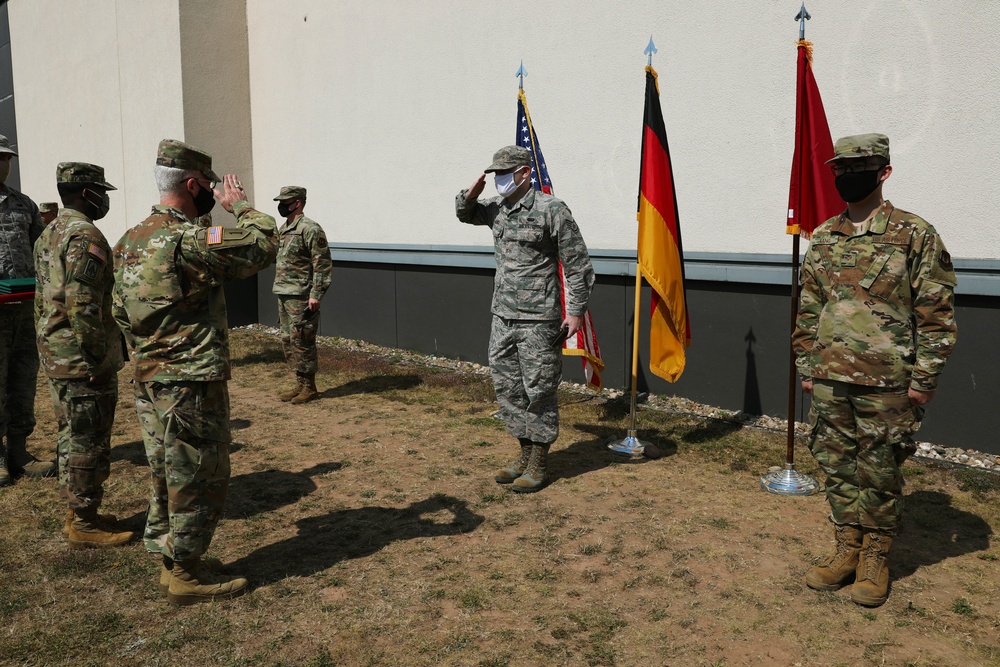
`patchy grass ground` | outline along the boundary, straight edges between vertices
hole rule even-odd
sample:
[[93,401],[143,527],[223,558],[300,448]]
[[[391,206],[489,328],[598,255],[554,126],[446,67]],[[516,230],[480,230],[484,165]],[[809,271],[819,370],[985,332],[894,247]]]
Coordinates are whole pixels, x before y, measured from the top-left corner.
[[[117,551],[69,551],[60,533],[64,510],[53,480],[24,480],[0,493],[0,665],[472,665],[495,667],[506,665],[872,665],[945,666],[1000,665],[998,576],[991,528],[1000,518],[996,476],[908,463],[906,523],[892,556],[893,589],[888,603],[874,611],[852,605],[847,592],[816,593],[802,584],[804,571],[828,550],[832,538],[823,498],[782,498],[759,491],[757,477],[783,457],[783,436],[665,414],[640,413],[640,436],[657,443],[666,456],[658,461],[621,462],[603,448],[607,437],[624,434],[624,418],[593,398],[563,396],[562,433],[550,459],[556,480],[542,493],[520,497],[493,483],[491,473],[516,449],[497,421],[491,388],[481,379],[331,348],[321,348],[321,400],[296,408],[272,397],[286,378],[276,340],[258,333],[234,332],[233,439],[231,498],[211,552],[248,578],[256,590],[233,603],[173,609],[156,592],[157,561],[138,544]],[[148,473],[125,372],[104,506],[137,532],[143,526]],[[51,451],[54,429],[47,388],[40,384],[36,411],[40,424],[29,446],[36,452]],[[799,469],[816,473],[807,459]]]

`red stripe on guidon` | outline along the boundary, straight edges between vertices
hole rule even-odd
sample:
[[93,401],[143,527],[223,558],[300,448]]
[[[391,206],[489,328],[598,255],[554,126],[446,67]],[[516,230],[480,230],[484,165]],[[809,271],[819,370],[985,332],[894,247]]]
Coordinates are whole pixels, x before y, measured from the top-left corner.
[[646,126],[640,185],[642,196],[660,213],[675,244],[678,244],[677,225],[674,188],[669,157],[666,149],[652,127]]

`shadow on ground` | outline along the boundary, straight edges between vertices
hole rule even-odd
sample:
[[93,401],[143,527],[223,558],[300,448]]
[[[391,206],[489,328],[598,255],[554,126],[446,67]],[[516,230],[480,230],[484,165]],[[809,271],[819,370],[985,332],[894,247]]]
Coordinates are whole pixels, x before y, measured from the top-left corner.
[[[111,449],[110,454],[110,462],[123,461],[127,461],[135,466],[144,467],[148,467],[148,462],[145,451],[143,440],[137,440],[119,445]],[[240,451],[243,446],[241,443],[234,442],[230,444],[230,454]],[[249,424],[248,420],[233,420],[238,422],[245,421]],[[237,429],[246,427],[234,426]]]
[[[228,569],[247,577],[256,585],[267,585],[291,576],[309,576],[327,569],[344,560],[364,557],[377,552],[395,541],[463,534],[475,530],[485,518],[471,511],[465,501],[450,496],[436,495],[405,508],[369,507],[341,510],[319,516],[305,518],[297,522],[298,534],[288,539],[266,546],[231,564]],[[443,521],[431,516],[440,512],[451,513],[451,519]]]
[[373,375],[356,380],[350,381],[342,385],[324,390],[320,394],[320,398],[334,398],[358,394],[376,393],[411,389],[423,383],[423,379],[417,374],[396,374],[394,375]]
[[[647,458],[631,459],[617,455],[606,448],[611,439],[623,439],[626,434],[621,428],[579,423],[573,427],[595,437],[591,439],[577,441],[565,448],[556,448],[551,451],[548,458],[548,472],[550,476],[550,482],[560,479],[566,479],[602,469],[613,463],[622,464],[639,464],[652,460]],[[657,429],[647,429],[638,431],[638,437],[642,440],[655,444],[664,457],[674,455],[677,450],[676,444]]]
[[989,549],[992,529],[988,523],[978,515],[953,507],[951,495],[940,491],[921,490],[905,495],[902,524],[893,545],[893,553],[891,557],[891,571],[893,578],[900,579],[911,575],[920,568],[935,564],[946,559]]
[[344,465],[340,462],[328,462],[319,464],[299,472],[292,472],[280,470],[268,470],[236,476],[230,480],[229,491],[223,516],[228,519],[242,518],[273,511],[294,503],[316,490],[317,486],[312,477],[340,470]]

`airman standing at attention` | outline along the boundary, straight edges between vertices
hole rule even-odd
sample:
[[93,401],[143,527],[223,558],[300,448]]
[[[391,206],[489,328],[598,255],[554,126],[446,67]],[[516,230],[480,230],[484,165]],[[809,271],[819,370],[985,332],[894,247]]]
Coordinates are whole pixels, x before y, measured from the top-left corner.
[[106,217],[110,206],[109,191],[117,189],[106,181],[103,168],[96,165],[77,162],[59,163],[56,172],[57,187],[64,206],[56,220],[45,228],[35,245],[36,298],[35,305],[37,344],[43,369],[48,377],[58,428],[58,463],[61,494],[69,506],[66,529],[68,543],[74,548],[119,546],[129,543],[134,533],[117,529],[113,515],[98,515],[104,493],[103,484],[110,474],[110,443],[118,396],[117,372],[124,365],[120,331],[110,312],[114,278],[110,246],[94,222]]
[[287,362],[295,373],[296,385],[279,392],[279,399],[297,404],[309,401],[319,396],[315,381],[317,370],[316,338],[321,300],[332,282],[332,263],[325,233],[321,226],[303,214],[306,198],[306,188],[297,186],[285,186],[274,200],[278,202],[278,212],[286,221],[279,231],[279,247],[273,291],[279,298],[279,320],[282,346]]
[[[184,605],[236,597],[248,590],[246,578],[213,574],[201,563],[223,512],[230,476],[230,414],[227,382],[231,374],[224,282],[253,275],[275,261],[275,219],[252,208],[236,175],[226,175],[222,194],[213,190],[219,178],[212,169],[211,156],[176,139],[160,141],[154,174],[160,198],[149,217],[128,231],[114,248],[115,286],[113,314],[126,336],[135,365],[136,406],[150,467],[152,488],[144,540],[147,550],[163,554],[160,586],[172,604]],[[194,220],[210,212],[217,200],[236,217],[236,227],[199,227]]]
[[826,493],[835,529],[834,554],[806,573],[806,585],[818,590],[836,590],[853,580],[851,599],[859,605],[878,606],[887,600],[889,580],[888,556],[902,511],[902,462],[916,449],[911,436],[919,428],[926,404],[934,397],[938,379],[955,344],[954,293],[956,278],[951,258],[935,228],[920,217],[897,208],[882,197],[883,185],[892,172],[888,137],[879,133],[839,138],[831,160],[836,186],[848,209],[815,229],[802,269],[800,304],[792,342],[804,392],[813,394],[810,421],[812,425],[811,451],[826,473]]

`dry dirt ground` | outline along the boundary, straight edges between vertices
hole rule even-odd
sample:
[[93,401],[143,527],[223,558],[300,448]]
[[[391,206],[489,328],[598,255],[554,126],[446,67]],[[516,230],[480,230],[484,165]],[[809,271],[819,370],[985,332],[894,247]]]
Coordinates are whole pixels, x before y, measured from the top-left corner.
[[[60,532],[64,511],[53,480],[23,480],[0,493],[0,665],[547,665],[877,665],[946,666],[1000,665],[997,549],[990,541],[1000,515],[996,476],[909,462],[905,526],[892,555],[892,593],[887,605],[871,610],[852,605],[847,590],[819,594],[804,587],[803,572],[829,549],[832,537],[823,497],[793,498],[770,495],[758,489],[758,475],[783,458],[783,436],[685,416],[641,412],[639,435],[658,444],[666,455],[657,461],[621,462],[603,448],[608,437],[623,434],[624,415],[598,398],[563,396],[563,430],[551,457],[554,482],[541,493],[520,497],[495,484],[490,473],[516,449],[496,419],[491,387],[482,379],[331,347],[321,348],[321,400],[296,408],[272,397],[286,378],[276,340],[260,333],[234,332],[232,399],[233,453],[230,498],[210,553],[252,581],[252,594],[228,603],[172,609],[156,591],[157,561],[138,544],[116,551],[70,551]],[[143,529],[148,473],[125,370],[105,506],[136,531]],[[40,383],[36,411],[40,424],[29,446],[38,453],[51,452],[54,430],[47,389]],[[816,472],[802,447],[800,470]]]

